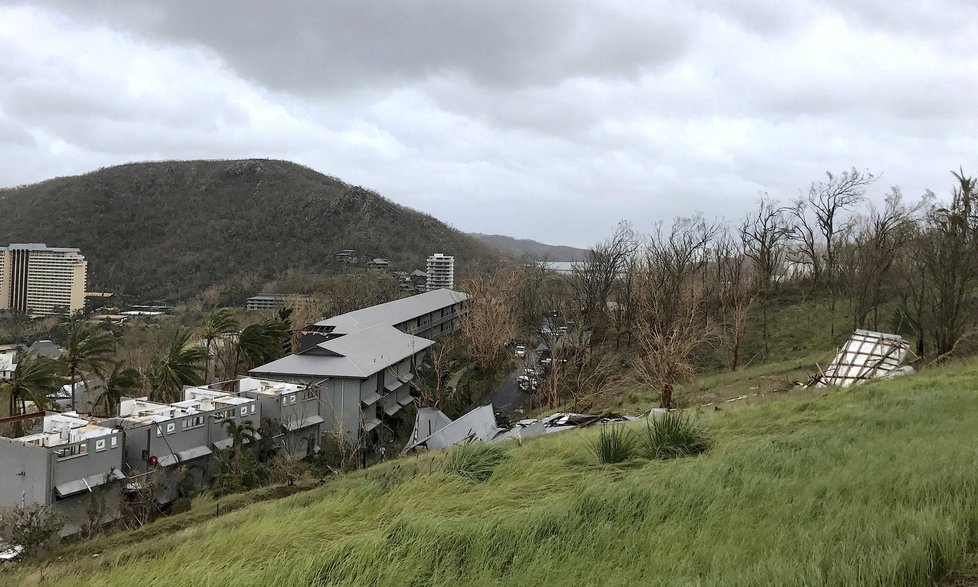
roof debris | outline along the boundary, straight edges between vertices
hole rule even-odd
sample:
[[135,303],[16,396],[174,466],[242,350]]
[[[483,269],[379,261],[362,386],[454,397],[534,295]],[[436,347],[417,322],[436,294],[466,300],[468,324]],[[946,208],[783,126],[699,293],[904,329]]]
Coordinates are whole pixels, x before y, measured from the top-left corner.
[[634,416],[623,416],[614,413],[588,414],[559,412],[540,419],[526,419],[518,421],[509,431],[498,426],[492,404],[487,404],[472,410],[453,422],[445,414],[433,408],[419,408],[414,431],[402,454],[419,447],[433,450],[447,448],[456,444],[465,444],[476,441],[493,442],[514,438],[519,439],[591,426],[600,423],[628,421],[638,419]]
[[910,349],[909,343],[899,335],[857,329],[825,370],[813,376],[808,386],[820,387],[829,386],[848,387],[855,384],[860,384],[872,379],[893,377],[913,373],[914,368],[906,364],[909,359],[915,360],[918,358]]

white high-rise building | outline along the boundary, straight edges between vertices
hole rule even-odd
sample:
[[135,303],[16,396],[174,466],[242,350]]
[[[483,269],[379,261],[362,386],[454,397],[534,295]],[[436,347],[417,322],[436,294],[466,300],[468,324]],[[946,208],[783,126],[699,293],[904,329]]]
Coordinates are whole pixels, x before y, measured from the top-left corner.
[[51,315],[63,309],[70,313],[80,310],[84,307],[87,276],[87,262],[78,248],[53,248],[39,243],[16,243],[6,247],[0,247],[0,310],[11,310],[36,315]]
[[454,289],[454,257],[440,253],[435,253],[427,258],[427,291],[431,291],[444,288],[450,289]]

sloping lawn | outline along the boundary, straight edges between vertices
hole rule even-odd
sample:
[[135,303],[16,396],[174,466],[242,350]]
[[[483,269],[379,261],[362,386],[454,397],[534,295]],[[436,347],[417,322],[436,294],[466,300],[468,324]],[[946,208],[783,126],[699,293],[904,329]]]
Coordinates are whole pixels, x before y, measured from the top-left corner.
[[[318,489],[273,502],[259,504],[167,534],[128,543],[94,541],[65,556],[0,573],[0,583],[35,585],[309,585],[548,584],[925,585],[963,564],[965,554],[978,542],[978,362],[967,362],[911,377],[847,390],[793,391],[763,404],[704,411],[697,419],[710,429],[716,447],[705,456],[668,461],[631,460],[621,465],[600,466],[586,446],[597,430],[567,432],[510,445],[509,457],[486,482],[474,483],[441,471],[442,453],[406,459],[335,480]],[[640,434],[645,423],[636,422],[632,429]]]

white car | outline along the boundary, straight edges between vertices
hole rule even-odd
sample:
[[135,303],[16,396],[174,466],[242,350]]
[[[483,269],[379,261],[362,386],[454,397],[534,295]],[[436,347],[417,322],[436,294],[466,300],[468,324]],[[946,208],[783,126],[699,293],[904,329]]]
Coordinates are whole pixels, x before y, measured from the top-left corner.
[[517,358],[525,358],[526,354],[526,346],[521,344],[515,346],[515,354]]

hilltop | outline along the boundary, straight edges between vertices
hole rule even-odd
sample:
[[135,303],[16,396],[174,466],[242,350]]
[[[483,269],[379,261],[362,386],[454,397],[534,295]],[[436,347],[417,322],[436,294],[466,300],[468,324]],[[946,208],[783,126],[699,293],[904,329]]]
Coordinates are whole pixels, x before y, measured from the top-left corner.
[[581,261],[585,256],[588,250],[562,245],[551,245],[528,239],[520,239],[503,235],[491,235],[479,233],[468,233],[469,236],[501,253],[514,256],[526,255],[535,260],[544,260],[562,262]]
[[287,161],[252,159],[219,161],[173,161],[129,164],[106,168],[80,176],[56,178],[29,186],[0,190],[0,243],[36,242],[80,248],[89,262],[89,286],[162,302],[183,300],[212,285],[247,275],[249,283],[261,283],[288,269],[329,274],[343,270],[334,257],[340,249],[355,248],[363,258],[386,257],[398,268],[423,268],[427,256],[438,251],[456,255],[458,265],[499,259],[496,252],[433,217],[395,203],[371,191]]

